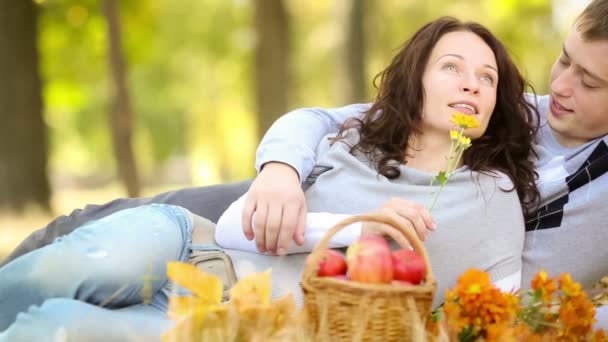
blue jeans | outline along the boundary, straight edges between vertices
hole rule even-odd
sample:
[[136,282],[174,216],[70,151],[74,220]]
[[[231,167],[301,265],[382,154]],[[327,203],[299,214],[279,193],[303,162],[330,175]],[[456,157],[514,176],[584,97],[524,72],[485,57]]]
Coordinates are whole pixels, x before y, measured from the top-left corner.
[[192,225],[189,211],[179,207],[159,204],[153,204],[120,211],[101,219],[85,224],[68,235],[58,238],[51,244],[21,256],[0,269],[0,341],[51,341],[55,340],[92,341],[159,340],[162,333],[171,327],[171,321],[166,318],[166,313],[170,288],[166,273],[167,261],[188,261],[192,232]]

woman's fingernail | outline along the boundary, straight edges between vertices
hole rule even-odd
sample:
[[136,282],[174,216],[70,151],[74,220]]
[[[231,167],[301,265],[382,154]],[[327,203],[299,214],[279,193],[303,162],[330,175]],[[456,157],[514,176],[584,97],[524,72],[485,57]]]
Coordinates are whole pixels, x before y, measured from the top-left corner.
[[279,248],[277,252],[278,255],[282,256],[286,254],[286,252],[284,248]]

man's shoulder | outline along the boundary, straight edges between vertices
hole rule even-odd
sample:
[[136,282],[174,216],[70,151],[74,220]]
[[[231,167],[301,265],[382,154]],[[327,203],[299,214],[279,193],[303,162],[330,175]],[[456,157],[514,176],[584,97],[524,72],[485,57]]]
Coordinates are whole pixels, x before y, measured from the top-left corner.
[[524,93],[525,97],[528,102],[534,105],[537,103],[544,103],[549,101],[550,95],[542,95],[534,93]]

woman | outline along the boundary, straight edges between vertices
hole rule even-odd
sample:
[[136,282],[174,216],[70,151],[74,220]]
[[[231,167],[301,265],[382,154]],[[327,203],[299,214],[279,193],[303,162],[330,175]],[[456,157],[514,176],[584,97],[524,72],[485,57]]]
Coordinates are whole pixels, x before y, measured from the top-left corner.
[[[535,175],[529,157],[533,128],[527,123],[539,121],[523,96],[524,82],[501,44],[483,28],[474,24],[462,24],[452,19],[443,19],[432,23],[418,31],[381,74],[377,99],[370,105],[350,105],[337,111],[361,112],[358,119],[345,125],[337,136],[323,139],[317,150],[315,168],[304,182],[307,211],[349,214],[367,212],[376,208],[415,230],[424,239],[435,221],[437,228],[425,242],[439,285],[435,301],[437,305],[442,299],[446,288],[451,287],[466,269],[473,267],[487,270],[498,285],[506,289],[519,288],[524,230],[520,201],[531,206],[538,196],[534,181]],[[253,225],[249,218],[254,209],[246,194],[231,206],[218,221],[216,240],[219,245],[230,250],[284,254],[309,252],[322,237],[343,215],[307,215],[306,239],[299,238],[304,243],[285,252],[273,249],[279,240],[292,237],[293,233],[278,230],[290,213],[272,212],[270,204],[257,206]],[[430,204],[431,179],[446,167],[446,157],[450,148],[450,117],[458,111],[477,117],[480,127],[464,131],[474,142],[465,152],[462,167],[453,175],[433,211],[433,220],[422,206]],[[333,247],[345,247],[359,235],[359,229],[344,230]],[[258,270],[280,265],[284,260],[269,257],[257,260]],[[292,267],[302,269],[305,255],[295,255],[301,264]],[[275,273],[276,280],[284,279],[290,275]],[[297,174],[287,166],[278,166],[285,168],[297,179]],[[256,225],[267,229],[251,229]],[[373,229],[372,224],[363,227]]]
[[[515,285],[521,268],[521,251],[524,230],[518,195],[527,197],[536,195],[531,166],[526,159],[530,151],[532,129],[528,124],[533,113],[522,97],[524,82],[501,44],[482,25],[461,23],[451,18],[442,18],[425,26],[414,35],[384,72],[377,100],[359,125],[345,128],[334,144],[325,141],[319,147],[318,178],[306,190],[310,211],[326,211],[345,214],[368,212],[377,209],[391,213],[413,226],[423,238],[434,225],[430,216],[421,205],[411,202],[428,200],[428,182],[443,166],[449,140],[450,116],[456,111],[474,115],[481,123],[480,127],[466,132],[475,141],[464,157],[464,164],[449,182],[434,211],[438,231],[428,238],[427,245],[441,286],[446,287],[460,270],[450,268],[456,252],[461,264],[488,269],[497,281]],[[37,340],[66,337],[76,340],[123,340],[127,337],[155,339],[171,325],[165,316],[170,286],[165,275],[165,262],[189,260],[193,234],[193,218],[187,210],[176,206],[150,205],[122,211],[85,225],[47,246],[20,257],[0,269],[0,332],[0,341]],[[259,267],[273,266],[273,287],[297,292],[303,257],[297,254],[283,258],[227,249],[239,277]],[[233,225],[221,223],[217,237],[226,245],[246,238],[222,238]],[[307,238],[322,235],[324,222],[307,230]],[[390,200],[392,196],[406,196],[408,210],[402,211],[404,199]],[[335,244],[345,244],[353,236],[348,232]],[[149,302],[143,303],[143,292],[152,294]],[[264,208],[256,207],[256,213],[260,218]],[[444,294],[440,287],[436,301]],[[255,238],[261,240],[261,233],[256,231]],[[458,221],[467,223],[449,226]]]

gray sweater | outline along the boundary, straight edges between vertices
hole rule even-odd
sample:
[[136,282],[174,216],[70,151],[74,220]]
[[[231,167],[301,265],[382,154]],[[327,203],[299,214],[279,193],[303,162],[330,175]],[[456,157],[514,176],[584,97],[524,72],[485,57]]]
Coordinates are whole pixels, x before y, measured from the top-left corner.
[[[453,287],[461,273],[470,268],[477,268],[490,272],[493,282],[521,271],[521,257],[524,235],[524,223],[516,191],[506,192],[500,189],[512,189],[512,183],[506,176],[498,173],[489,175],[473,172],[464,167],[454,174],[443,191],[433,211],[433,215],[438,227],[425,243],[438,284],[434,305],[443,302],[446,289]],[[352,130],[345,141],[332,144],[324,138],[317,149],[317,163],[305,183],[305,192],[309,212],[327,212],[335,214],[358,214],[372,211],[391,198],[398,197],[428,205],[436,186],[430,187],[430,180],[435,175],[401,165],[401,177],[391,180],[379,175],[366,157],[359,153],[350,154],[348,145],[352,145],[359,137]],[[254,244],[250,243],[249,252],[235,250],[243,247],[240,217],[241,208],[236,201],[218,221],[216,239],[219,244],[227,248],[226,252],[232,257],[237,275],[241,277],[252,272],[272,268],[273,296],[277,297],[288,292],[294,292],[297,300],[301,300],[299,282],[307,254],[294,254],[283,257],[268,256],[252,253]]]
[[539,174],[539,190],[541,194],[541,208],[526,219],[526,237],[523,258],[523,287],[528,287],[535,273],[543,268],[553,276],[558,276],[563,272],[569,272],[573,278],[587,287],[603,276],[608,275],[608,223],[607,217],[608,173],[608,137],[604,136],[574,148],[563,147],[556,141],[550,128],[546,121],[546,116],[549,111],[549,96],[538,97],[537,107],[541,115],[541,128],[538,139],[536,168]]
[[[438,227],[425,243],[438,284],[436,300],[442,300],[446,289],[452,287],[463,272],[471,267],[489,271],[494,282],[521,270],[521,256],[524,238],[522,213],[516,191],[506,192],[500,189],[513,189],[513,184],[506,175],[498,173],[490,175],[471,171],[463,166],[450,179],[440,196],[432,213]],[[319,145],[317,163],[308,179],[315,182],[306,192],[308,210],[352,214],[363,213],[376,209],[392,197],[399,197],[426,205],[430,203],[430,193],[438,189],[436,185],[430,188],[430,179],[436,175],[400,165],[401,177],[391,180],[378,174],[375,168],[362,153],[349,154],[349,146],[359,139],[352,129],[346,140],[331,145],[326,138]]]

